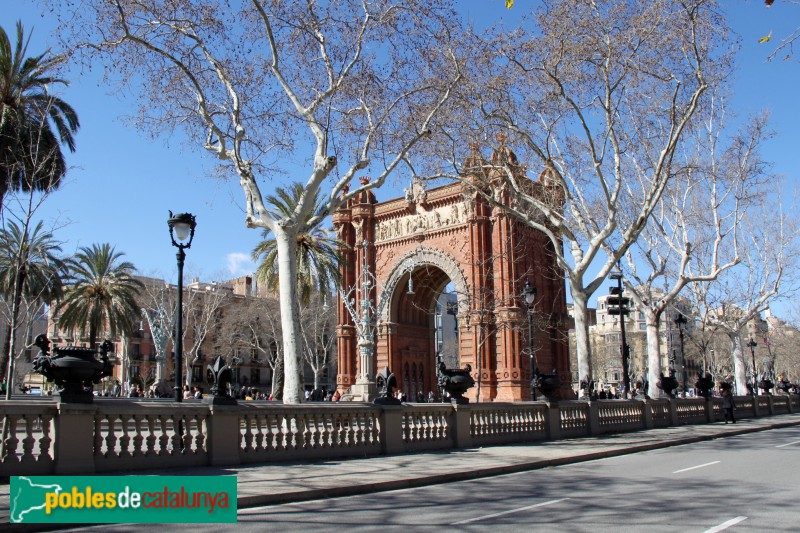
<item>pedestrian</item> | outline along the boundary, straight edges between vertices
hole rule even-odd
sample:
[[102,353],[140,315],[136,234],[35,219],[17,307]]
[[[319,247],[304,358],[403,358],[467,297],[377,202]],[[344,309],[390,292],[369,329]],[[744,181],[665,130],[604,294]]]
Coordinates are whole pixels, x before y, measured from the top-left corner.
[[728,387],[723,390],[722,395],[722,405],[725,422],[727,425],[729,420],[735,424],[736,422],[734,414],[734,410],[736,409],[734,398],[731,391],[730,387]]
[[341,397],[340,391],[336,390],[333,395],[332,400],[334,402],[339,402]]

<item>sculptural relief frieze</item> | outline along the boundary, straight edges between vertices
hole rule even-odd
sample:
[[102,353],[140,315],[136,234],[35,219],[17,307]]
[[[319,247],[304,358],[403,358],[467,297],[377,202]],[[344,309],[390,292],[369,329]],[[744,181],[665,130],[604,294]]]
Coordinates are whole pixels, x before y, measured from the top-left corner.
[[426,210],[417,204],[416,213],[402,217],[380,221],[376,228],[376,242],[378,242],[412,236],[427,231],[434,231],[462,224],[467,221],[467,212],[466,201]]

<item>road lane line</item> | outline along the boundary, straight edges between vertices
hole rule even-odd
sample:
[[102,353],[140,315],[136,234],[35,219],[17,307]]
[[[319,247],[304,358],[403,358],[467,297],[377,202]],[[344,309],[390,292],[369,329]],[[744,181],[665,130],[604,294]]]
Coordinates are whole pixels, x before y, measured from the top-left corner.
[[692,470],[720,463],[720,461],[714,461],[709,463],[708,463],[691,467],[672,472],[674,474],[681,473]]
[[747,517],[741,516],[734,518],[707,530],[702,533],[716,533],[722,531],[739,523],[747,519]]
[[547,506],[567,500],[571,498],[562,498],[559,499],[543,502],[536,504],[506,511],[478,517],[457,522],[450,524],[451,525],[460,525],[474,522],[506,515],[541,507]]
[[785,444],[774,446],[777,448],[779,448],[796,444],[800,443],[800,441],[793,441],[795,442],[790,442]]

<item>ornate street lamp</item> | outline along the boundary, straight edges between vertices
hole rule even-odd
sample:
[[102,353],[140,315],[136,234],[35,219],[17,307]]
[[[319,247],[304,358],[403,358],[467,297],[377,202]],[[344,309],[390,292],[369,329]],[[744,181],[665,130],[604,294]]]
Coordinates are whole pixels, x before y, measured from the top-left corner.
[[532,323],[536,293],[536,288],[529,283],[527,279],[521,295],[527,307],[528,333],[529,354],[531,374],[531,389],[533,402],[537,400],[536,394],[536,390],[538,374],[538,370],[533,346],[532,327]]
[[757,345],[753,338],[751,337],[747,345],[750,348],[753,365],[752,366],[752,375],[753,383],[752,392],[753,396],[757,395],[757,389],[756,366],[756,361],[755,356],[754,349]]
[[[341,290],[340,295],[346,309],[352,317],[358,338],[357,343],[359,354],[359,375],[352,390],[359,391],[362,401],[369,401],[375,398],[376,391],[373,375],[373,367],[374,351],[377,326],[377,320],[388,301],[388,292],[383,290],[378,298],[377,305],[373,302],[371,295],[373,288],[378,289],[377,277],[370,271],[367,258],[369,242],[364,239],[363,246],[363,263],[357,284],[347,293]],[[416,264],[412,261],[403,268],[410,276]],[[413,294],[413,287],[409,279],[409,293]]]
[[183,213],[175,215],[169,210],[170,217],[168,223],[172,245],[178,248],[177,256],[178,273],[177,314],[174,343],[175,351],[175,401],[181,402],[183,397],[182,390],[182,348],[182,301],[183,279],[183,269],[185,258],[185,250],[191,246],[196,226],[195,216],[188,213]]

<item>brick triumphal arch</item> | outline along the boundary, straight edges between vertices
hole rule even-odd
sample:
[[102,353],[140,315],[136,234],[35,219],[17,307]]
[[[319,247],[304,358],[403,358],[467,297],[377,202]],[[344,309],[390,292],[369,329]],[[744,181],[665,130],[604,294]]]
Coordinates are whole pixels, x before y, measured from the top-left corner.
[[[477,385],[469,392],[473,401],[515,401],[532,399],[530,386],[533,364],[543,373],[558,372],[564,397],[571,394],[563,273],[557,268],[552,246],[546,236],[491,205],[468,185],[456,183],[428,190],[420,182],[413,182],[403,197],[379,203],[372,191],[362,193],[334,214],[334,226],[346,246],[342,276],[345,289],[358,286],[365,267],[376,277],[369,297],[377,309],[377,333],[372,358],[359,354],[358,329],[340,296],[338,304],[338,389],[343,393],[351,392],[355,399],[371,399],[359,381],[375,381],[375,372],[387,367],[397,376],[399,390],[436,391],[437,338],[435,318],[440,295],[449,286],[457,303],[457,354],[460,366],[470,364]],[[532,320],[533,358],[529,352],[527,306],[520,296],[527,280],[537,289]],[[541,175],[538,181],[528,180],[532,189],[544,193],[549,186]],[[502,180],[499,176],[492,184],[502,190]],[[500,157],[496,151],[491,159]]]

